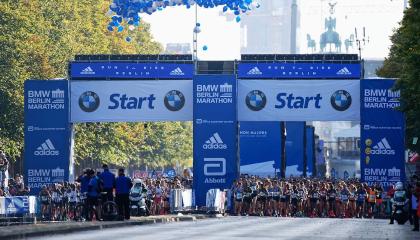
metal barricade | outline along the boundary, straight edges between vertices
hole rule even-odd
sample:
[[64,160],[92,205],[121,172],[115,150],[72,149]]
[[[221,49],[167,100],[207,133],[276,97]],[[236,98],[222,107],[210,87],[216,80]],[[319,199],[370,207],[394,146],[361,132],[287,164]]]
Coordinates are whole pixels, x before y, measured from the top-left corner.
[[170,195],[170,209],[171,213],[184,212],[193,210],[194,203],[193,198],[193,193],[192,189],[172,189]]
[[173,213],[179,212],[182,211],[182,189],[172,189],[170,193],[170,212]]
[[220,213],[224,213],[226,209],[226,192],[219,189],[211,189],[207,192],[206,197],[206,206],[207,212],[213,212]]
[[37,212],[37,198],[33,196],[17,196],[15,197],[0,197],[0,225],[10,225],[21,224],[34,223],[36,220],[35,216]]

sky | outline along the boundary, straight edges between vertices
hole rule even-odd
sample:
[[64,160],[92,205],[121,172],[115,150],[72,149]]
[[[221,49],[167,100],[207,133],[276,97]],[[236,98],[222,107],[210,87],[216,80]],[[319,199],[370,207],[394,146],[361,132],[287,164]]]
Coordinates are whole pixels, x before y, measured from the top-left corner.
[[[404,0],[334,0],[337,2],[335,15],[337,19],[337,31],[341,36],[342,41],[358,28],[359,39],[364,26],[366,30],[366,36],[369,40],[362,48],[362,57],[368,59],[382,59],[387,56],[391,42],[389,37],[402,19],[404,6]],[[240,24],[233,21],[228,21],[226,17],[221,14],[221,8],[211,9],[198,8],[198,21],[201,25],[202,31],[198,36],[198,57],[202,60],[227,60],[240,59],[240,46],[241,38]],[[150,16],[145,16],[144,20],[151,24],[151,31],[154,38],[164,46],[168,43],[192,43],[193,33],[195,22],[195,8],[187,9],[183,6],[178,6],[165,9]],[[324,19],[329,16],[329,0],[298,0],[298,6],[300,13],[300,27],[298,31],[298,44],[300,48],[300,53],[309,53],[306,44],[306,34],[310,34],[316,38],[324,31]],[[350,52],[358,52],[355,46]],[[208,46],[208,50],[204,51],[202,46]],[[260,4],[264,4],[264,0],[260,0]]]

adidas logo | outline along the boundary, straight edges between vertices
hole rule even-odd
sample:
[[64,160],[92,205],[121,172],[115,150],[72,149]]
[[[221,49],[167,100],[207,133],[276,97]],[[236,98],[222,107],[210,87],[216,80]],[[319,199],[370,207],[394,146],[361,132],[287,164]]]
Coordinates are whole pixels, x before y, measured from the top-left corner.
[[182,69],[178,67],[169,73],[171,74],[169,75],[174,76],[183,76],[186,74],[181,70]]
[[90,66],[86,68],[81,71],[81,74],[84,75],[90,75],[95,74],[95,70],[94,72],[93,70]]
[[53,144],[50,139],[48,139],[43,143],[34,151],[34,155],[37,156],[57,156],[59,155],[59,151],[55,149],[54,145]]
[[349,71],[347,67],[345,67],[341,69],[335,74],[340,75],[350,75],[353,73]]
[[262,73],[259,69],[258,67],[256,67],[252,68],[250,71],[249,70],[247,74],[250,75],[262,75]]
[[203,145],[203,149],[209,150],[218,149],[227,149],[227,145],[225,144],[224,143],[219,134],[217,132],[213,134]]
[[384,138],[380,141],[374,146],[373,147],[371,151],[371,154],[376,155],[395,155],[395,150],[392,149],[388,142],[386,138]]
[[9,213],[13,213],[17,212],[17,208],[15,206],[13,202],[13,199],[9,204],[7,208],[7,212]]

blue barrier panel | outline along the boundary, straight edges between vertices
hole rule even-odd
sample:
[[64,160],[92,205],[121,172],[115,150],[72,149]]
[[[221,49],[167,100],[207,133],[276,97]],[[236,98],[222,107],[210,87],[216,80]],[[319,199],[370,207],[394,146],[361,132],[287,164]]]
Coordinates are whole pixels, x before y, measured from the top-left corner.
[[307,176],[311,176],[313,175],[314,167],[314,143],[315,145],[314,138],[314,128],[311,126],[307,126],[306,129],[306,155],[307,163],[306,161],[307,170],[306,174]]
[[69,120],[69,108],[68,81],[64,80],[53,80],[49,81],[37,80],[30,80],[25,82],[25,101],[24,112],[25,116],[24,157],[25,184],[31,188],[31,194],[37,194],[44,184],[58,183],[69,179],[70,134],[71,135]]
[[337,64],[339,63],[283,63],[278,62],[274,63],[240,63],[238,66],[238,78],[249,79],[276,78],[274,79],[359,79],[361,76],[361,65],[358,63]]
[[361,106],[361,180],[371,185],[379,182],[385,187],[400,181],[405,181],[404,150],[404,136],[405,122],[403,113],[395,109],[400,106],[400,92],[392,90],[395,80],[380,80],[361,80],[361,97],[362,101]]
[[274,176],[275,171],[280,169],[281,155],[281,131],[279,122],[240,122],[240,157],[241,173],[246,173],[252,175],[269,176]]
[[303,174],[304,164],[304,140],[305,122],[286,122],[286,176],[300,176]]
[[106,78],[119,79],[153,79],[157,78],[162,79],[192,79],[194,71],[194,64],[168,63],[133,63],[111,62],[74,62],[70,64],[70,74],[72,78],[83,79],[102,79]]
[[237,85],[236,80],[234,75],[199,75],[194,78],[194,146],[194,162],[193,167],[194,179],[195,201],[197,206],[206,206],[206,194],[209,189],[229,189],[238,175],[237,136],[236,93]]

